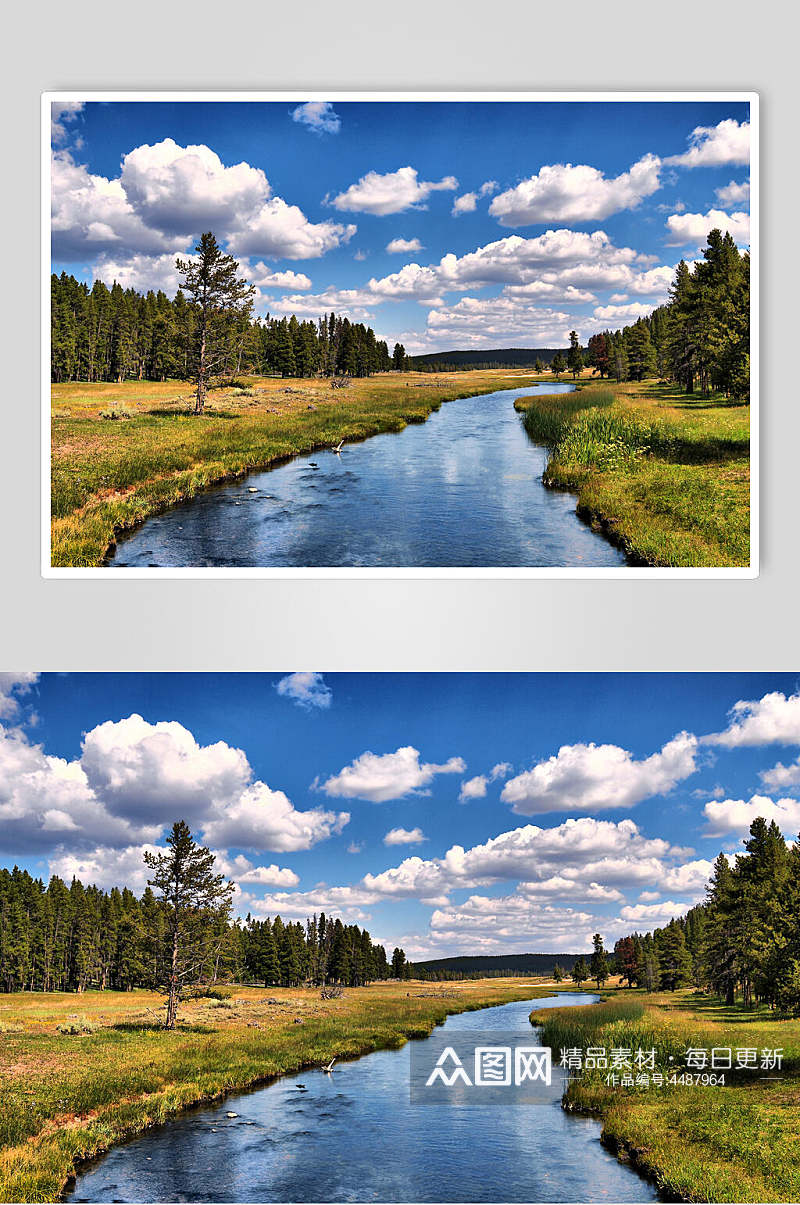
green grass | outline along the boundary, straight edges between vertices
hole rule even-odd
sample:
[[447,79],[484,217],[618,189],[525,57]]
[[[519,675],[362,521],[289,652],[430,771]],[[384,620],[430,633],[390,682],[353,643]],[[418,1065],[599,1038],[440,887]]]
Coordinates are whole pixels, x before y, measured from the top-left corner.
[[556,1008],[530,1014],[533,1025],[542,1025],[543,1039],[559,1055],[561,1048],[594,1046],[656,1049],[656,1065],[664,1074],[682,1066],[687,1047],[740,1046],[784,1049],[784,1079],[772,1082],[747,1077],[749,1073],[727,1074],[725,1087],[667,1086],[660,1089],[608,1087],[604,1071],[583,1072],[571,1079],[564,1100],[565,1108],[602,1115],[604,1142],[651,1176],[667,1199],[689,1201],[800,1202],[800,1020],[779,1019],[767,1009],[745,1010],[688,991],[654,996],[625,991],[598,1005],[569,1010]]
[[515,401],[530,437],[552,449],[544,479],[547,484],[578,493],[578,513],[617,542],[635,564],[658,566],[745,566],[749,564],[749,408],[717,398],[687,399],[670,386],[648,382],[611,387],[586,383],[574,394],[543,395]]
[[[229,1000],[195,1000],[182,1007],[180,1027],[169,1033],[160,1028],[161,1000],[150,992],[87,992],[82,995],[25,993],[1,997],[0,1014],[5,1030],[0,1048],[0,1202],[57,1201],[79,1161],[95,1156],[126,1136],[169,1119],[185,1107],[308,1066],[402,1045],[408,1037],[425,1036],[450,1013],[549,994],[546,988],[532,988],[522,980],[492,980],[443,985],[410,982],[378,984],[346,991],[340,999],[322,1001],[318,989],[238,989]],[[83,1030],[84,1020],[94,1032],[64,1032],[74,1027]]]
[[495,370],[430,377],[426,374],[391,374],[355,381],[346,389],[333,391],[325,380],[257,379],[242,387],[213,391],[203,416],[192,415],[189,386],[181,382],[53,385],[51,484],[51,564],[56,567],[89,567],[101,565],[117,533],[211,485],[316,449],[403,429],[408,423],[423,422],[446,401],[490,391],[527,385],[533,378],[530,373]]

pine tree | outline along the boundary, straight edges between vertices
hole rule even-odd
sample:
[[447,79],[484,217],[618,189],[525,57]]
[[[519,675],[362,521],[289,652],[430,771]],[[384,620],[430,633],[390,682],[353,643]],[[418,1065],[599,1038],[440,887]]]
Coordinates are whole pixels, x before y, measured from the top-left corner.
[[229,319],[241,320],[251,312],[255,287],[238,278],[239,265],[233,258],[221,251],[213,234],[206,231],[195,246],[195,260],[176,259],[176,266],[183,279],[182,285],[194,305],[196,312],[195,338],[189,376],[196,381],[196,396],[195,413],[202,413],[210,380],[224,368],[229,349]]
[[574,379],[582,372],[583,366],[583,357],[577,332],[573,330],[569,333],[570,343],[570,348],[568,354],[568,367]]
[[608,959],[603,944],[603,940],[600,934],[596,933],[593,937],[593,951],[590,962],[590,972],[591,976],[597,983],[598,989],[602,988],[604,982],[608,979],[609,975]]
[[154,854],[145,850],[144,862],[153,875],[147,884],[155,889],[165,907],[168,950],[166,973],[167,1004],[166,1009],[166,1028],[173,1029],[176,1023],[178,1005],[182,992],[189,983],[198,983],[207,972],[213,949],[209,947],[209,928],[213,918],[229,916],[233,884],[225,881],[223,874],[214,874],[214,855],[207,849],[196,844],[186,822],[176,821],[166,841],[169,852]]

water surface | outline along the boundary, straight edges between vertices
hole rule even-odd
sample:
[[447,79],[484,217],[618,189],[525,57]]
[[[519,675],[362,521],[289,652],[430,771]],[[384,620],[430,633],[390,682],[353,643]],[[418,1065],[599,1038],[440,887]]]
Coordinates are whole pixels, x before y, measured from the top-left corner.
[[[560,1106],[564,1074],[554,1069],[552,1099],[541,1105],[480,1106],[412,1105],[409,1099],[410,1046],[398,1050],[377,1052],[338,1066],[332,1075],[313,1070],[282,1078],[261,1089],[229,1096],[222,1104],[191,1111],[175,1121],[121,1145],[80,1174],[68,1200],[78,1202],[490,1202],[644,1202],[658,1200],[654,1188],[600,1145],[600,1123],[565,1113]],[[531,1037],[530,1011],[553,1004],[552,998],[518,1002],[450,1017],[445,1024],[447,1032],[501,1030]],[[562,996],[563,1005],[591,1003],[597,996],[573,993]]]
[[324,450],[204,491],[198,496],[146,521],[121,538],[108,563],[113,566],[204,567],[592,567],[625,565],[624,555],[577,518],[574,495],[546,489],[540,480],[547,462],[547,450],[529,440],[512,400],[542,390],[547,392],[572,391],[574,385],[548,383],[486,394],[446,403],[423,424],[411,424],[400,433],[383,435],[345,446],[340,455]]

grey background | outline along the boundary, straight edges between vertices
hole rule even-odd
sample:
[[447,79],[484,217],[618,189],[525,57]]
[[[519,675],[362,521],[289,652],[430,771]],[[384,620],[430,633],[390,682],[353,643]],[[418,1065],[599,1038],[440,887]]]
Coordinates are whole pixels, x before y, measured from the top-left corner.
[[[95,1],[67,6],[17,6],[3,74],[4,230],[2,462],[0,485],[3,585],[0,601],[0,666],[6,669],[75,670],[231,670],[308,668],[350,670],[638,670],[787,669],[798,663],[797,452],[800,418],[796,381],[797,109],[797,9],[789,4],[717,2],[539,4],[466,0],[410,0],[398,5],[349,0],[276,4],[138,2],[124,7]],[[42,580],[39,569],[39,95],[44,89],[328,89],[755,89],[761,93],[761,240],[762,418],[761,577],[742,581],[484,581]]]

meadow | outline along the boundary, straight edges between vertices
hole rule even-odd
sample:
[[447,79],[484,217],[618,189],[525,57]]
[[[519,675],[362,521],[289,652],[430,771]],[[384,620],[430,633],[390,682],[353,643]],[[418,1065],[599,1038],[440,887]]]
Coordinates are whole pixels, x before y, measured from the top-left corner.
[[217,998],[203,997],[182,1005],[177,1030],[163,1030],[163,998],[151,992],[18,993],[0,997],[0,1202],[57,1201],[80,1161],[101,1153],[122,1138],[168,1120],[183,1108],[291,1072],[379,1049],[400,1047],[410,1037],[424,1037],[449,1014],[549,994],[547,987],[533,988],[523,980],[491,980],[452,983],[384,982],[346,991],[338,998],[323,1000],[319,989],[244,988],[216,989]]
[[498,389],[522,387],[535,379],[532,374],[508,369],[446,374],[394,373],[352,380],[344,389],[332,389],[328,379],[247,378],[241,385],[210,391],[203,416],[194,416],[191,386],[180,382],[69,383],[52,385],[51,512],[51,564],[58,567],[90,567],[100,565],[119,532],[208,486],[316,449],[403,429],[408,423],[423,422],[445,402]]
[[650,381],[613,384],[583,379],[576,394],[539,395],[514,402],[532,438],[549,446],[551,453],[544,479],[550,486],[578,493],[577,513],[620,545],[634,564],[663,567],[743,567],[750,562],[750,406],[730,402],[722,396],[687,396],[673,385]]
[[669,1085],[662,1087],[612,1087],[605,1083],[606,1070],[583,1071],[571,1080],[563,1104],[570,1109],[602,1116],[604,1143],[649,1175],[667,1200],[715,1202],[800,1202],[800,1019],[781,1019],[765,1007],[752,1009],[731,1006],[692,990],[647,995],[635,989],[611,993],[602,1003],[568,1010],[555,1008],[532,1014],[532,1022],[543,1027],[543,1042],[553,1047],[556,1060],[561,1049],[595,1047],[656,1050],[655,1067],[667,1076],[683,1066],[687,1048],[783,1048],[783,1070],[765,1073],[746,1071],[726,1073],[725,1086]]

